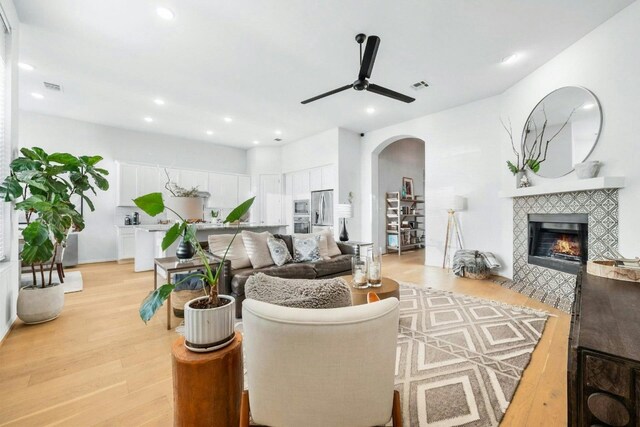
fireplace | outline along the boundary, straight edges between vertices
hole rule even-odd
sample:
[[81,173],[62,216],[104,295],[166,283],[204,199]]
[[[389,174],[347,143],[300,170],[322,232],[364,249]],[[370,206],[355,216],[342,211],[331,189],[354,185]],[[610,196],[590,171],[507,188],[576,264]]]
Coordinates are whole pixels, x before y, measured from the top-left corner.
[[582,265],[586,263],[588,255],[588,214],[528,214],[528,263],[545,267],[572,274],[576,274]]

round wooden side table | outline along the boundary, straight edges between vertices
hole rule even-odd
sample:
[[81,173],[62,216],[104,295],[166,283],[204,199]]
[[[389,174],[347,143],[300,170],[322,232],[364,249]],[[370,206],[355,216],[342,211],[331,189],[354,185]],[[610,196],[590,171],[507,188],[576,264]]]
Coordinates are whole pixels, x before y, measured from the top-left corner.
[[239,426],[239,420],[241,397],[244,387],[243,361],[242,354],[242,335],[237,331],[233,342],[227,346],[217,351],[206,353],[196,353],[184,348],[184,336],[175,341],[172,347],[173,393],[174,401],[174,426]]
[[381,299],[392,297],[399,299],[399,284],[394,280],[387,277],[382,278],[382,287],[370,287],[362,289],[354,288],[351,282],[351,276],[347,277],[344,277],[345,281],[349,284],[352,298],[352,305],[359,305],[367,303],[367,294],[370,292],[374,292]]

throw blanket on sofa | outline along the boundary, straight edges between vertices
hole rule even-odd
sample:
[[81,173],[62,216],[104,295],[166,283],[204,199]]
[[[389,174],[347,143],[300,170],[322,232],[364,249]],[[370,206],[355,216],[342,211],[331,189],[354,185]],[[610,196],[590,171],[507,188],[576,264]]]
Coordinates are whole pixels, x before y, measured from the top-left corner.
[[491,269],[501,267],[493,253],[489,252],[482,252],[475,250],[458,250],[454,256],[452,270],[458,276],[463,277],[465,272],[465,271],[476,274],[485,274]]
[[266,275],[261,272],[250,277],[245,284],[245,294],[247,298],[287,307],[306,308],[334,308],[351,306],[351,294],[349,286],[340,278],[318,280],[296,279],[285,279]]

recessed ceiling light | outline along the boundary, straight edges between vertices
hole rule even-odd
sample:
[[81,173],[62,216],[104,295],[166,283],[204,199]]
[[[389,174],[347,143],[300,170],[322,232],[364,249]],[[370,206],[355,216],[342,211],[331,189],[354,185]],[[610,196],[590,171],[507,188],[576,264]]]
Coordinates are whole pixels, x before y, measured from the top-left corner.
[[26,71],[33,71],[34,69],[35,68],[31,65],[26,63],[21,62],[19,63],[18,64],[19,68]]
[[167,8],[163,7],[158,7],[156,10],[158,16],[163,19],[166,20],[173,20],[175,16],[174,12]]
[[371,107],[367,107],[365,111],[369,114],[371,114],[375,113],[375,108]]
[[584,105],[581,107],[585,110],[589,110],[594,108],[595,106],[595,104],[593,103],[588,103]]
[[260,141],[256,140],[255,141],[254,139],[253,144],[256,145],[260,144]]
[[228,123],[232,122],[232,118],[230,117],[224,117],[224,119],[223,120]]
[[518,53],[515,53],[513,54],[503,58],[501,62],[505,65],[511,65],[517,62],[521,57],[522,56]]
[[275,130],[274,134],[275,133],[277,135],[282,135],[282,131],[278,130]]
[[206,134],[209,135],[213,135],[213,131],[211,130],[206,130]]
[[153,118],[151,117],[144,117],[144,121],[148,123],[149,123],[153,122]]
[[39,100],[44,98],[45,97],[41,94],[36,92],[32,92],[31,95],[34,98]]
[[154,102],[155,104],[160,106],[165,105],[165,101],[164,100],[160,98],[156,98],[155,100],[154,98]]

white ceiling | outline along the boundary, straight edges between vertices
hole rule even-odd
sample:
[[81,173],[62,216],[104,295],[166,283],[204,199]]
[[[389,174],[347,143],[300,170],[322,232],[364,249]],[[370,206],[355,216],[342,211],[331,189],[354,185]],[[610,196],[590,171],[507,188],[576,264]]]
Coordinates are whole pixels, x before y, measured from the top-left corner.
[[[160,133],[241,147],[253,147],[252,140],[271,145],[279,128],[286,143],[339,125],[361,133],[500,93],[629,4],[633,0],[435,0],[424,1],[350,0],[299,1],[287,0],[219,1],[187,0],[15,0],[22,24],[20,60],[36,67],[33,72],[20,71],[21,109],[120,127]],[[353,36],[359,32],[381,36],[381,43],[371,81],[418,98],[409,105],[370,93],[349,90],[308,105],[300,105],[301,100],[355,81],[358,69],[358,48]],[[155,14],[157,6],[165,6],[176,12],[174,21],[164,21]],[[63,85],[64,93],[56,93],[43,89],[43,80]],[[502,58],[519,51],[522,60],[509,66],[500,63]],[[432,87],[415,92],[409,85],[425,79]],[[167,101],[161,108],[152,102],[157,96]],[[36,90],[46,97],[37,101],[30,94]],[[363,110],[371,105],[377,111],[370,116]],[[154,123],[145,123],[144,116],[153,117]],[[232,123],[223,122],[225,115],[234,118]],[[211,137],[204,133],[209,128],[215,132]]]

